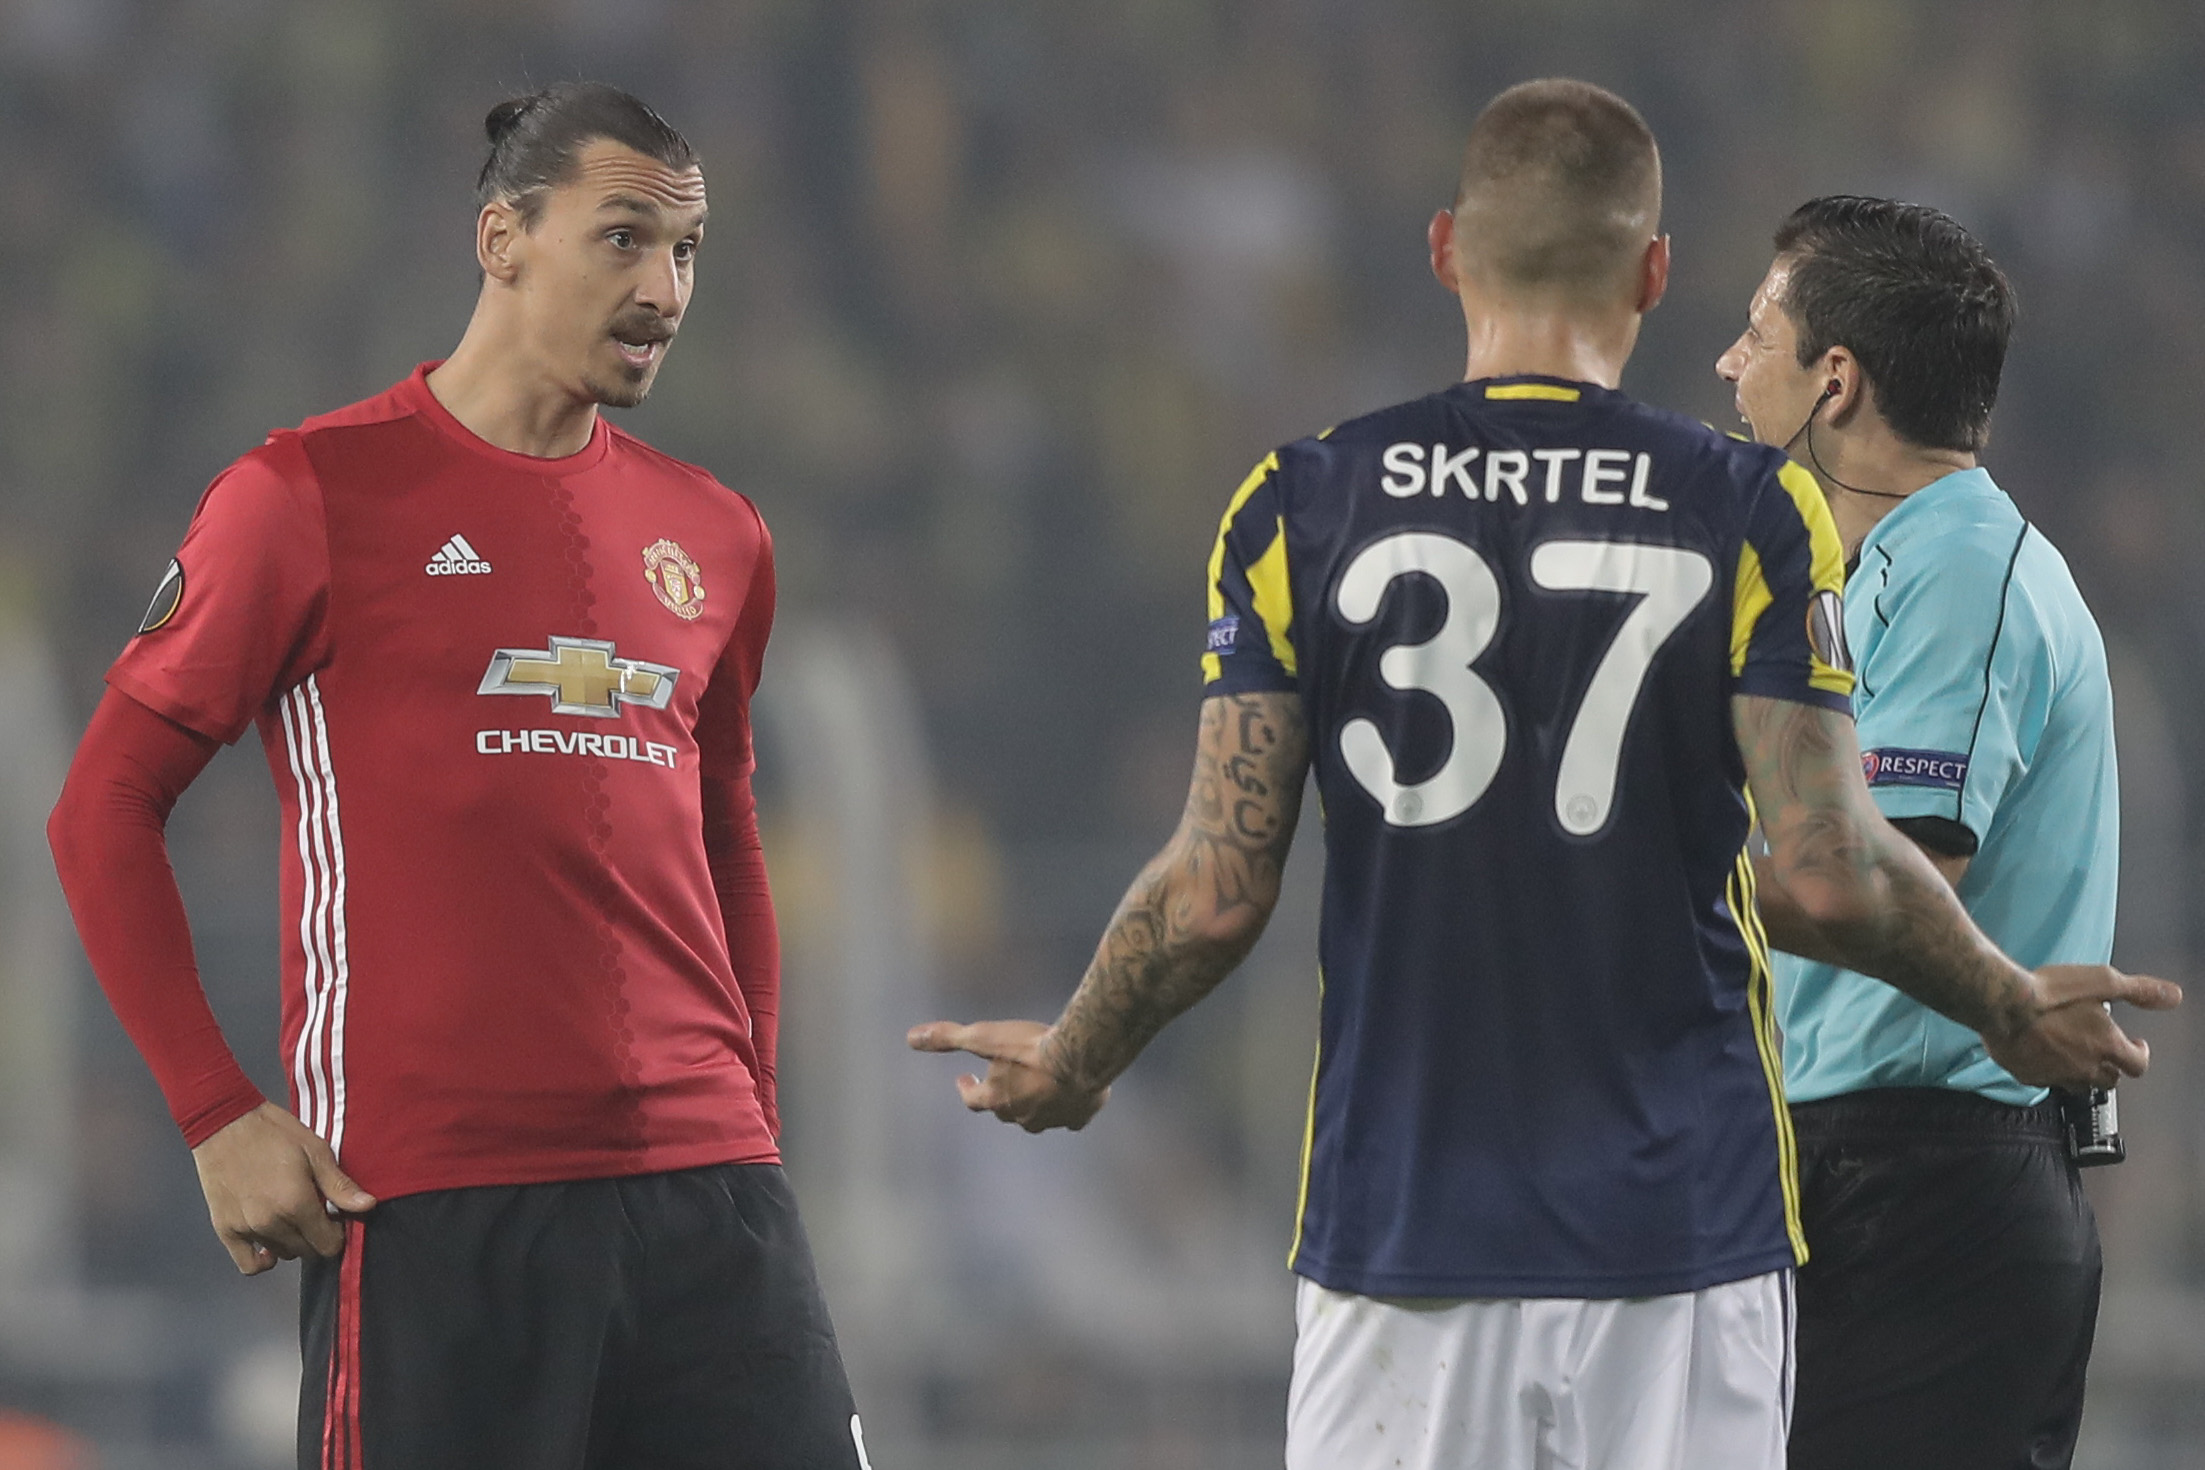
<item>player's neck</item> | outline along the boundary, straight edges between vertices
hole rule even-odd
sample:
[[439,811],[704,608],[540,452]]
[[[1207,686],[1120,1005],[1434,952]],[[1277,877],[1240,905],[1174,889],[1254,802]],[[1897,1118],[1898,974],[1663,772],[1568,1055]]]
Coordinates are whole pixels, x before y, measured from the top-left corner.
[[1906,443],[1885,431],[1865,435],[1816,429],[1811,454],[1804,442],[1794,448],[1794,456],[1805,460],[1824,490],[1848,559],[1852,558],[1875,526],[1913,494],[1948,475],[1977,466],[1977,457],[1971,452],[1924,448]]
[[1597,314],[1580,311],[1525,309],[1479,309],[1466,302],[1464,315],[1468,338],[1465,380],[1529,375],[1545,376],[1615,388],[1636,341],[1640,317],[1633,314]]
[[478,315],[449,359],[428,375],[427,385],[440,404],[467,430],[498,449],[539,458],[563,458],[580,452],[591,443],[599,406],[592,400],[578,398],[549,374],[531,370],[529,353],[512,344],[499,342]]

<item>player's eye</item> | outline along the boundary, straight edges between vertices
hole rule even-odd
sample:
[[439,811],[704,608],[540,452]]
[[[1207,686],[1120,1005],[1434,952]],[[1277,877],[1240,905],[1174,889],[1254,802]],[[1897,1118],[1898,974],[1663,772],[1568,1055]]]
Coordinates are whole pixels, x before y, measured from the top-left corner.
[[609,231],[606,238],[616,249],[627,250],[634,249],[636,243],[634,233],[630,230],[622,228]]
[[687,262],[693,260],[699,247],[699,242],[693,239],[686,239],[677,243],[674,250],[676,261]]

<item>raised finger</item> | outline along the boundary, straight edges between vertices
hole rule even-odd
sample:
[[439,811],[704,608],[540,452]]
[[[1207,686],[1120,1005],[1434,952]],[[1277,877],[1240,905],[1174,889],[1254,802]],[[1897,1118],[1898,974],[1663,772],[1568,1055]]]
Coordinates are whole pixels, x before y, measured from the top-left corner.
[[2146,1009],[2164,1010],[2178,1006],[2183,996],[2180,987],[2158,977],[2127,974],[2107,965],[2053,965],[2038,972],[2045,984],[2046,998],[2054,1009],[2082,1003],[2121,1001]]
[[958,1049],[994,1063],[1027,1064],[1035,1037],[1045,1029],[1038,1023],[1027,1021],[983,1021],[960,1027],[957,1039]]
[[2124,974],[2119,977],[2123,983],[2120,993],[2113,997],[2143,1009],[2156,1010],[2168,1010],[2178,1007],[2184,998],[2180,985],[2154,976]]
[[907,1033],[907,1045],[914,1050],[942,1053],[966,1050],[964,1036],[971,1028],[959,1023],[937,1021],[912,1027]]

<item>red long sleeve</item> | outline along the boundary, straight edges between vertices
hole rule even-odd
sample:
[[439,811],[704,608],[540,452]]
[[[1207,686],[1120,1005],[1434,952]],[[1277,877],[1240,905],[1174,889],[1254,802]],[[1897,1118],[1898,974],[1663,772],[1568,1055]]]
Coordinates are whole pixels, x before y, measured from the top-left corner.
[[778,1139],[781,1129],[777,1103],[776,1074],[780,980],[780,946],[750,780],[747,774],[732,778],[707,775],[702,778],[705,845],[712,881],[722,915],[733,971],[749,1015],[759,1101],[770,1133]]
[[186,1142],[193,1147],[264,1101],[226,1044],[201,987],[182,897],[169,862],[164,827],[177,799],[214,756],[219,743],[157,714],[129,696],[109,688],[86,731],[47,829],[59,877],[95,973],[122,1025],[151,1068]]

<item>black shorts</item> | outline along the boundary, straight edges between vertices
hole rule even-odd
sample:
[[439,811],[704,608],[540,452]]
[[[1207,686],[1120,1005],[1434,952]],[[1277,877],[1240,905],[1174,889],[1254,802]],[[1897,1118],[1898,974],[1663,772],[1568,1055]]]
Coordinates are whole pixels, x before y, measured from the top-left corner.
[[778,1165],[729,1165],[618,1179],[436,1191],[389,1200],[348,1226],[346,1252],[334,1262],[309,1258],[302,1283],[301,1470],[861,1470],[863,1436],[793,1198]]
[[2065,1470],[2073,1457],[2099,1300],[2101,1258],[2095,1221],[2068,1153],[2055,1104],[2023,1109],[1948,1089],[1877,1089],[1794,1106],[1809,1263],[1798,1272],[1797,1381],[1788,1465],[1800,1470]]

